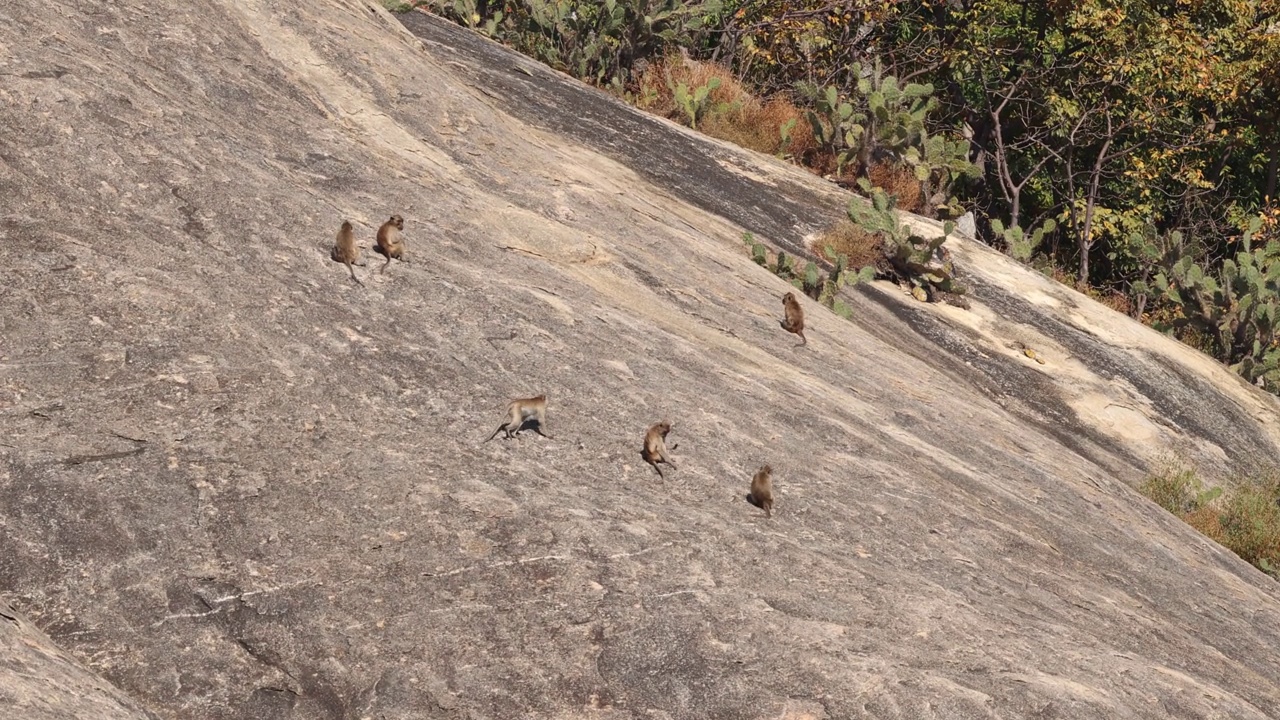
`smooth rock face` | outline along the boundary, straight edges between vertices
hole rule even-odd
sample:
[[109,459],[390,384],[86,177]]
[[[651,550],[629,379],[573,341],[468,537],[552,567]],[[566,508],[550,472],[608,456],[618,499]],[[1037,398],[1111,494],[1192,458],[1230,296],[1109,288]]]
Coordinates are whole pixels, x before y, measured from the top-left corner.
[[[851,196],[798,169],[699,136],[638,112],[468,32],[420,14],[399,21],[375,6],[342,0],[75,3],[22,0],[0,4],[0,390],[0,592],[79,662],[161,718],[361,719],[458,718],[1263,718],[1280,706],[1280,612],[1275,583],[1132,491],[1150,463],[1176,452],[1223,476],[1277,456],[1277,401],[1198,354],[967,239],[949,242],[971,292],[972,310],[921,304],[884,282],[851,291],[852,323],[807,302],[806,348],[777,326],[786,283],[749,261],[743,231],[793,253],[841,214]],[[27,626],[0,619],[0,698],[41,705],[23,717],[138,717],[143,714],[72,667]],[[486,442],[511,397],[549,395],[548,433]],[[645,427],[669,417],[675,469],[663,484],[638,455]],[[393,212],[406,217],[407,259],[379,274],[372,233]],[[328,250],[344,217],[366,247],[358,287]],[[773,520],[742,499],[755,467],[774,467]]]
[[70,717],[100,720],[154,720],[156,716],[143,710],[138,704],[102,678],[87,671],[78,661],[56,645],[20,613],[5,603],[0,603],[0,716],[17,720],[59,720]]

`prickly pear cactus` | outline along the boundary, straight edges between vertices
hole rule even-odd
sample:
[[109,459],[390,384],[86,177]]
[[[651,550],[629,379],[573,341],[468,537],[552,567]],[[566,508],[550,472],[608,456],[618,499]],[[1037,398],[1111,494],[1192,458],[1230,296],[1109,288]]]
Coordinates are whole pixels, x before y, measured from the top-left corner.
[[867,207],[858,201],[851,203],[849,213],[853,221],[869,231],[879,233],[884,239],[886,257],[901,283],[908,285],[913,296],[923,301],[931,302],[937,300],[939,292],[960,295],[965,294],[965,288],[958,283],[950,253],[942,246],[956,225],[953,221],[946,221],[941,237],[926,238],[915,233],[898,221],[895,208],[895,198],[862,180],[861,186],[871,197],[871,206]]
[[1262,224],[1256,217],[1245,231],[1235,257],[1224,260],[1221,267],[1216,273],[1197,264],[1192,257],[1184,256],[1167,265],[1166,270],[1157,274],[1150,285],[1135,283],[1135,292],[1152,292],[1179,308],[1178,318],[1164,325],[1166,330],[1192,326],[1214,339],[1217,357],[1250,382],[1263,378],[1280,379],[1280,340],[1276,333],[1280,323],[1280,241],[1274,240],[1256,248],[1253,238]]

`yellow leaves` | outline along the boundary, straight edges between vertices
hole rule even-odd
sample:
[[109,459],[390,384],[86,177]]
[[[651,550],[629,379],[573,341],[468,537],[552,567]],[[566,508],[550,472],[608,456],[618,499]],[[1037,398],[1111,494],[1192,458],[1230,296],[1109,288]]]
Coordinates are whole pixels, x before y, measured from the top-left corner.
[[1280,206],[1272,205],[1263,209],[1258,216],[1261,223],[1258,235],[1264,237],[1275,236],[1280,233]]

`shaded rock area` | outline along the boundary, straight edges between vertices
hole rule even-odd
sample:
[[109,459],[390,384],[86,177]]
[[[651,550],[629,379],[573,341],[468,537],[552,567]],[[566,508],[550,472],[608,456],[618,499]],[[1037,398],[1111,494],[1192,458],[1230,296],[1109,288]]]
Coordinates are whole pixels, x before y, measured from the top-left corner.
[[[1132,491],[1151,463],[1176,451],[1221,478],[1277,455],[1277,401],[1204,357],[970,240],[950,241],[972,293],[971,310],[917,303],[895,286],[877,282],[850,293],[851,322],[806,301],[808,346],[778,328],[785,283],[749,261],[743,231],[796,254],[852,197],[795,167],[688,133],[437,19],[344,0],[70,3],[21,0],[0,6],[0,262],[0,591],[10,604],[118,693],[75,669],[23,620],[0,620],[0,698],[37,698],[45,717],[213,718],[1267,718],[1280,706],[1280,604],[1272,581]],[[510,397],[549,395],[548,432],[486,442]],[[671,417],[676,469],[663,484],[638,455],[645,427]],[[372,233],[393,212],[406,217],[407,259],[379,274]],[[358,286],[328,250],[344,217],[367,248]],[[774,519],[742,500],[753,470],[774,466]]]

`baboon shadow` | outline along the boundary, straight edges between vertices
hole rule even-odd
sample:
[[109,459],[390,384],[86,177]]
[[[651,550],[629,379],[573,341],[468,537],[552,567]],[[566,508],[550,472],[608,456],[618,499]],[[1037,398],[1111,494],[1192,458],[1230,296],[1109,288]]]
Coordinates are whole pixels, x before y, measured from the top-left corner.
[[[338,253],[337,246],[333,244],[332,244],[318,248],[324,255],[327,259],[339,263],[343,261],[339,258]],[[354,265],[360,267],[365,267],[365,262],[362,258],[361,261],[352,263]],[[357,251],[361,253],[362,249],[358,247]]]
[[539,435],[550,439],[551,437],[543,432],[542,424],[535,418],[528,418],[521,423],[520,427],[513,431],[513,435],[527,429],[532,430]]
[[[506,424],[500,425],[489,438],[485,441],[486,443],[501,435],[504,440],[513,438],[517,434],[522,431],[527,429],[532,430],[539,435],[545,438],[554,440],[554,437],[547,434],[543,431],[541,423],[535,418],[528,418],[523,421],[519,427],[513,430],[506,427]],[[504,430],[508,430],[510,434],[505,433]]]

